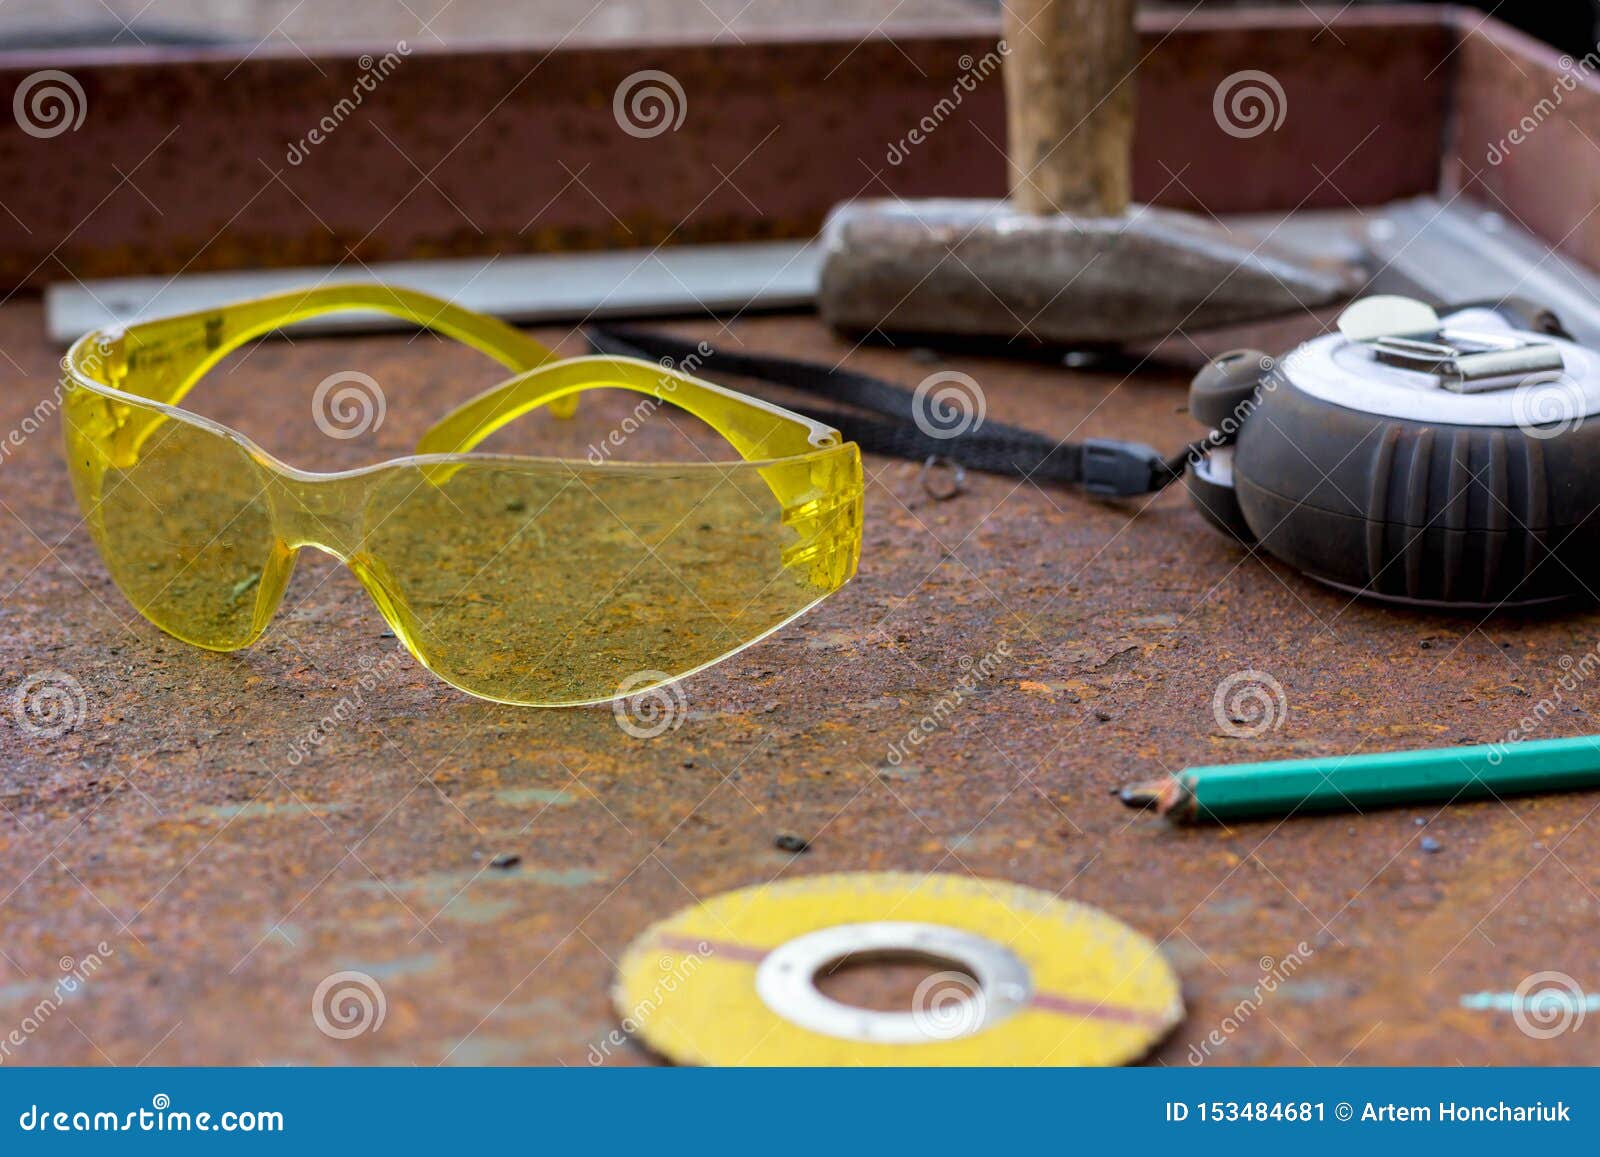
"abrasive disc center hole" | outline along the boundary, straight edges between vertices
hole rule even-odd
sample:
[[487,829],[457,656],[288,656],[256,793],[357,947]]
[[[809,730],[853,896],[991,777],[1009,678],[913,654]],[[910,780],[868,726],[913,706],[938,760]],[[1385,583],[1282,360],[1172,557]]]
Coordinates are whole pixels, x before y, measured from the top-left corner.
[[812,977],[812,983],[824,996],[850,1006],[876,1012],[910,1013],[916,1008],[919,990],[926,1003],[928,987],[933,984],[975,995],[982,985],[966,964],[952,957],[911,949],[885,948],[850,953],[823,964]]

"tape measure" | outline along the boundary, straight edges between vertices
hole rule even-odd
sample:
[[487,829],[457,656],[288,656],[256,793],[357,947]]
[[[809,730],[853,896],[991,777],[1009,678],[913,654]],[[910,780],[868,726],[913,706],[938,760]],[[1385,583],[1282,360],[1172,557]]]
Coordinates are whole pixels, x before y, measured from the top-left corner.
[[1253,550],[1257,546],[1316,579],[1354,594],[1408,604],[1470,612],[1593,597],[1600,554],[1600,481],[1592,467],[1600,440],[1600,352],[1573,341],[1552,313],[1515,300],[1458,308],[1442,316],[1423,302],[1387,295],[1362,299],[1343,311],[1338,328],[1275,359],[1258,350],[1236,350],[1213,361],[1190,384],[1190,411],[1212,431],[1186,476],[1191,495],[1210,522]]
[[[621,961],[613,998],[624,1027],[673,1062],[715,1065],[1116,1065],[1138,1060],[1183,1017],[1178,979],[1154,942],[1100,910],[1018,885],[947,874],[847,873],[809,877],[726,893],[689,908],[651,927],[633,942]],[[919,984],[909,1012],[879,1012],[836,1001],[817,988],[816,978],[844,962],[896,958],[946,965]]]

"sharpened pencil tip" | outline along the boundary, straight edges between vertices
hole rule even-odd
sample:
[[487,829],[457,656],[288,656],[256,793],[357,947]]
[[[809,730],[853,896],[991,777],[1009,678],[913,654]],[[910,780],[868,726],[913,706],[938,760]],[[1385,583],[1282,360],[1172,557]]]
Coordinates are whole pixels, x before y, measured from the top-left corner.
[[1147,809],[1159,803],[1161,796],[1161,785],[1157,783],[1143,783],[1124,786],[1118,793],[1118,797],[1125,806],[1134,809]]

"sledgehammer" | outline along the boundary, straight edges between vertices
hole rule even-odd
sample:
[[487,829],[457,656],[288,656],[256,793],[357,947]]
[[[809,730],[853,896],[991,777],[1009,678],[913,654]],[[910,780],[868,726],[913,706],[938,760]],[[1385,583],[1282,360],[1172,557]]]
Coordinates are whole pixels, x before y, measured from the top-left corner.
[[824,227],[819,307],[826,321],[847,332],[1030,340],[1046,344],[1090,344],[1164,338],[1179,330],[1198,330],[1267,318],[1340,301],[1360,286],[1353,269],[1311,268],[1263,245],[1245,244],[1211,221],[1172,211],[1130,205],[1136,57],[1135,0],[1006,0],[1004,45],[1011,200],[1007,202],[970,200],[856,201],[835,208]]

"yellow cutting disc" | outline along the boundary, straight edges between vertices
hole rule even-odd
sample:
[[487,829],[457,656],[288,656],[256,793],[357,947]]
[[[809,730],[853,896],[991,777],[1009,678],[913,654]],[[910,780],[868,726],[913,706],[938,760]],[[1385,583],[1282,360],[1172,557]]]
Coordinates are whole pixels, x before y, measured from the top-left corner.
[[[803,878],[723,894],[653,925],[631,945],[620,964],[614,999],[625,1029],[674,1062],[720,1065],[1116,1065],[1138,1060],[1183,1017],[1179,982],[1155,943],[1102,911],[1027,887],[948,874],[848,873]],[[960,967],[932,974],[919,985],[910,1012],[876,1012],[838,1002],[819,991],[813,979],[845,958],[868,959],[889,956],[951,962]]]

